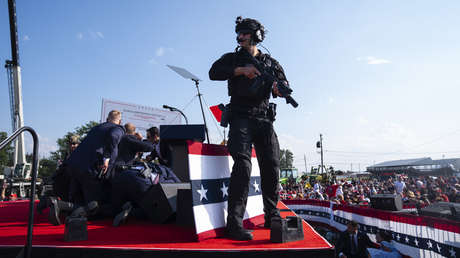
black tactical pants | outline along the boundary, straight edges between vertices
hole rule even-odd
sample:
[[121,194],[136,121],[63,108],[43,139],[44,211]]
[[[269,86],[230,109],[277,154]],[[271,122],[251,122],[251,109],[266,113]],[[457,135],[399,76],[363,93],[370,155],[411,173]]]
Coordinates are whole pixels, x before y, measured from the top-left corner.
[[242,228],[242,222],[246,207],[248,196],[251,171],[251,162],[252,144],[254,144],[261,175],[261,185],[263,200],[265,219],[269,219],[274,216],[279,216],[279,212],[276,206],[279,199],[279,163],[280,156],[279,143],[271,121],[264,119],[251,118],[234,116],[230,123],[228,150],[234,161],[230,178],[228,206],[227,228]]

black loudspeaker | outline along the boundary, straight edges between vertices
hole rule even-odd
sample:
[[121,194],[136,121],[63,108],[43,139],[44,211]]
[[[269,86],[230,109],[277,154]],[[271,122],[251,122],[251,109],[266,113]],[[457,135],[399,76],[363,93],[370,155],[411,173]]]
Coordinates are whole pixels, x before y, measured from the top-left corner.
[[69,216],[66,218],[65,225],[64,239],[66,242],[77,241],[83,241],[88,239],[87,226],[87,219],[84,217],[71,217]]
[[425,216],[429,216],[448,219],[459,221],[460,221],[460,203],[440,202],[436,203],[434,203],[424,208],[420,209],[419,214],[420,215]]
[[294,241],[303,240],[304,239],[302,219],[300,217],[292,216],[288,216],[284,219],[277,217],[272,218],[271,222],[270,241],[276,243],[282,243]]
[[378,194],[370,197],[371,203],[371,207],[375,209],[387,210],[392,211],[398,211],[402,210],[403,206],[401,195],[385,194]]
[[165,223],[169,219],[176,213],[177,205],[177,193],[179,189],[190,189],[191,187],[189,183],[167,183],[163,184],[157,184],[152,186],[146,193],[140,204],[141,207],[148,217],[153,223],[158,224]]

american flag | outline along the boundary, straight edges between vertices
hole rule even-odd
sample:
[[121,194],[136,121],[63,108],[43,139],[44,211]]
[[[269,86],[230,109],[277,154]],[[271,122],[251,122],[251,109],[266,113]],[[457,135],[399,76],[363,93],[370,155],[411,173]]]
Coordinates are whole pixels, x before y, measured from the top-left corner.
[[[204,144],[193,142],[189,142],[188,149],[189,168],[193,201],[193,209],[196,233],[199,240],[218,236],[222,233],[225,226],[227,214],[227,209],[228,191],[231,169],[233,162],[227,151],[225,146]],[[260,183],[260,173],[254,150],[252,158],[252,171],[249,186],[249,194],[246,212],[244,218],[246,223],[252,223],[257,224],[263,222],[263,206]]]

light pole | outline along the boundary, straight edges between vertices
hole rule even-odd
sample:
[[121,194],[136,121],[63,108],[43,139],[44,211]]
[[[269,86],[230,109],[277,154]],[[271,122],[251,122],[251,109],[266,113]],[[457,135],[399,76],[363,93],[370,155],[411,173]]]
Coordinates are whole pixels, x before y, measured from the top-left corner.
[[316,145],[318,149],[319,148],[320,148],[321,158],[321,174],[323,174],[323,166],[324,168],[323,159],[323,149],[322,138],[322,134],[320,134],[320,141],[318,141]]

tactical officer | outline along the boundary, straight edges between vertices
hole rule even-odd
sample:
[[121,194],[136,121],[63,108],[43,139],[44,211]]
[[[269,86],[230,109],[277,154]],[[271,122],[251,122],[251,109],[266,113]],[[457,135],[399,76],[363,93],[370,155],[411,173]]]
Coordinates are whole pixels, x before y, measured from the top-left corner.
[[279,199],[279,165],[280,153],[278,139],[273,127],[273,122],[275,118],[275,104],[269,102],[270,95],[280,96],[276,83],[268,85],[260,85],[257,91],[249,90],[262,74],[254,65],[256,61],[267,67],[271,67],[275,77],[280,81],[288,85],[283,69],[275,59],[261,52],[256,45],[264,40],[265,32],[263,25],[255,19],[237,17],[236,28],[238,46],[234,52],[225,54],[213,64],[209,72],[210,80],[228,80],[228,93],[231,98],[226,110],[232,110],[229,121],[230,127],[228,145],[228,149],[234,161],[230,178],[226,232],[229,238],[237,240],[251,240],[253,236],[250,231],[244,229],[242,223],[248,197],[251,168],[251,162],[252,144],[254,144],[261,173],[261,183],[265,217],[264,227],[270,227],[271,219],[280,216],[279,211],[276,207]]

